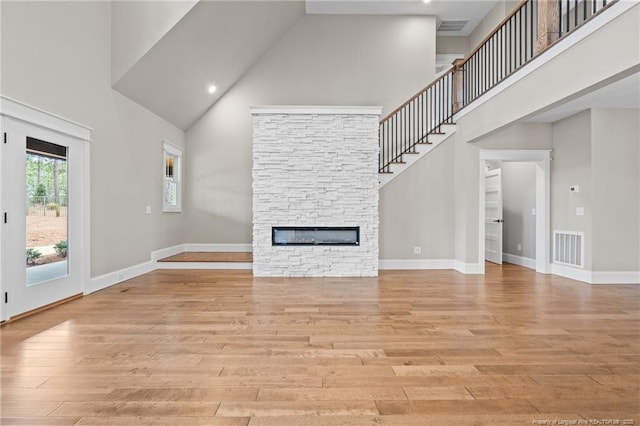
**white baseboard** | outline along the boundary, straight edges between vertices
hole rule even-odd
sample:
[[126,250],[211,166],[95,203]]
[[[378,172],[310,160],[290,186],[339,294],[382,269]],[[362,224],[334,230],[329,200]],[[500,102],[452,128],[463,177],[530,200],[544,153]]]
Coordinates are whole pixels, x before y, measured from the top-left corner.
[[156,269],[156,262],[149,261],[143,263],[105,274],[94,278],[91,278],[88,284],[84,290],[84,294],[87,295],[127,280],[144,274],[152,271]]
[[252,244],[221,244],[191,243],[183,244],[184,248],[184,252],[252,252]]
[[552,264],[552,273],[556,275],[590,284],[596,284],[600,285],[607,284],[640,284],[640,271],[594,271],[584,270],[558,264]]
[[182,244],[150,252],[150,261],[98,276],[90,279],[88,284],[84,290],[84,294],[87,295],[119,283],[153,271],[157,269],[252,269],[252,263],[238,262],[224,262],[214,263],[192,262],[170,262],[162,263],[157,260],[189,251],[198,252],[252,252],[252,244]]
[[379,262],[379,270],[418,270],[441,269],[453,269],[452,260],[448,259],[381,259]]
[[460,261],[454,260],[453,263],[453,269],[464,274],[479,274],[481,275],[485,273],[484,263],[464,263]]
[[465,274],[484,274],[484,264],[469,264],[450,259],[381,259],[379,262],[379,270],[443,270],[452,269]]
[[591,284],[640,284],[640,271],[628,271],[630,272],[620,271],[604,272],[594,271],[592,273]]
[[249,262],[160,262],[156,264],[156,269],[194,269],[211,270],[222,269],[245,270],[252,270],[253,264]]
[[151,252],[151,262],[155,262],[161,259],[179,254],[185,252],[184,244],[178,245],[158,250]]
[[521,266],[532,269],[536,269],[536,260],[531,258],[524,257],[507,253],[503,253],[503,260],[509,263]]

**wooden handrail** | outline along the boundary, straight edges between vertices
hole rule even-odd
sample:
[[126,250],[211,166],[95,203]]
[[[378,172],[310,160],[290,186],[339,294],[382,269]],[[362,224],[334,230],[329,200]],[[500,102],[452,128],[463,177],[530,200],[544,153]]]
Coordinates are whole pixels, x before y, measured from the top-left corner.
[[[566,17],[562,13],[562,5],[565,0],[537,0],[549,2],[541,5],[534,0],[520,0],[510,13],[468,54],[463,58],[456,60],[451,68],[380,120],[380,173],[389,173],[391,164],[402,161],[403,154],[414,153],[416,145],[428,143],[428,135],[440,132],[442,125],[452,124],[455,114],[514,73],[571,32],[583,25],[620,0],[603,1],[599,7],[594,0],[592,7],[577,0],[566,0],[567,8]],[[558,10],[550,9],[544,14],[544,6],[557,6]],[[583,19],[579,20],[578,9],[581,3]],[[566,22],[566,32],[563,33],[563,22]],[[552,39],[547,36],[557,30]],[[549,18],[540,19],[542,13]]]
[[441,80],[454,71],[455,67],[452,67],[449,69],[438,78],[424,88],[419,91],[396,109],[389,113],[382,119],[378,122],[382,123],[390,118],[420,96],[425,92],[435,85]]

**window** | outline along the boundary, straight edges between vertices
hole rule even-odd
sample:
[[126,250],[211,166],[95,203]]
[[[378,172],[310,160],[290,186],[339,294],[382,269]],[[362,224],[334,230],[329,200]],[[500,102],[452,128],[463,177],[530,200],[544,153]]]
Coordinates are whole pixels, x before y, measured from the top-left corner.
[[179,148],[165,141],[163,144],[163,165],[164,169],[163,188],[163,212],[181,212],[181,203],[182,199],[181,194],[182,160],[182,150]]

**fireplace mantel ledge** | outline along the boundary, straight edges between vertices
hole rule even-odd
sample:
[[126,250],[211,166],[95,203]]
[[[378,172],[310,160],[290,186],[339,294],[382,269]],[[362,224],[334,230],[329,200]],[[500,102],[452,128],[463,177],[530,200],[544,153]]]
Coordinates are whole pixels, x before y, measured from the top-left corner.
[[381,115],[382,110],[382,106],[316,106],[294,105],[269,105],[265,106],[251,106],[250,109],[252,115],[261,114],[339,114],[362,115]]

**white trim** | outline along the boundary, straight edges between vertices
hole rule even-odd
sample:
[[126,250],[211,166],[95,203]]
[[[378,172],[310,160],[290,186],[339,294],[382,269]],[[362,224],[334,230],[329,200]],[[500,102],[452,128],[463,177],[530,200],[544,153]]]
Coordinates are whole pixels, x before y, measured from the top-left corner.
[[482,149],[479,152],[479,160],[500,161],[506,161],[529,162],[551,160],[551,156],[552,150],[548,149],[530,149],[516,150]]
[[172,256],[180,254],[186,251],[183,244],[179,245],[157,250],[151,252],[151,261],[156,262],[161,259]]
[[449,259],[379,259],[379,270],[427,270],[436,269],[440,270],[445,269],[454,269],[453,264],[453,260]]
[[464,274],[481,274],[481,275],[485,273],[484,263],[465,263],[454,259],[453,264],[453,269]]
[[619,271],[605,272],[593,271],[591,279],[591,284],[640,284],[640,271]]
[[369,115],[381,115],[382,111],[382,106],[314,106],[292,105],[274,105],[272,106],[251,106],[250,109],[251,114],[335,114]]
[[209,244],[197,243],[185,243],[184,246],[184,252],[252,252],[252,244],[223,244],[213,243]]
[[143,263],[105,274],[91,279],[85,287],[84,290],[84,296],[122,282],[153,271],[156,269],[155,262],[149,261]]
[[175,156],[179,156],[182,157],[183,155],[184,149],[166,140],[163,140],[163,149],[168,153]]
[[616,5],[607,9],[574,31],[570,36],[564,37],[548,49],[525,65],[506,79],[485,93],[463,109],[454,116],[454,121],[457,121],[488,101],[500,93],[518,82],[556,57],[580,42],[598,29],[603,27],[639,3],[636,1],[619,1]]
[[[78,143],[78,148],[71,151],[79,153],[81,163],[78,180],[83,180],[73,185],[82,185],[78,190],[82,199],[78,204],[78,230],[82,237],[77,244],[77,248],[82,254],[76,264],[78,279],[80,283],[80,288],[84,293],[90,284],[91,256],[91,198],[90,194],[91,168],[91,158],[90,151],[92,139],[92,128],[14,99],[0,95],[0,116],[2,120],[2,132],[6,131],[7,122],[13,121],[17,124],[31,126],[34,131],[62,135],[58,137],[65,137]],[[0,313],[0,319],[5,319],[9,317],[8,309],[4,306]],[[0,293],[9,290],[3,283],[0,287]],[[0,200],[4,203],[4,191],[0,188]],[[6,281],[4,276],[0,276],[0,280],[4,283]],[[6,244],[5,238],[1,237],[2,244]],[[0,162],[5,161],[0,157]]]
[[590,284],[599,285],[604,285],[611,284],[615,285],[626,284],[640,285],[640,271],[588,271],[554,263],[552,265],[552,273],[556,275]]
[[[163,143],[162,168],[162,174],[163,178],[162,185],[163,213],[182,213],[183,183],[182,185],[184,175],[183,170],[184,163],[183,156],[183,149],[165,140]],[[166,187],[168,182],[172,182],[176,184],[176,205],[171,205],[166,203]],[[173,166],[173,177],[169,180],[166,175],[166,163],[168,157],[175,158]]]
[[535,270],[536,266],[536,260],[532,258],[529,258],[511,254],[507,253],[503,253],[503,258],[504,262],[505,262],[521,266]]
[[190,270],[194,269],[211,270],[216,270],[223,269],[227,270],[231,269],[236,270],[248,270],[252,271],[253,267],[253,263],[247,262],[158,262],[156,265],[156,269],[183,269]]
[[0,115],[13,118],[33,125],[46,128],[79,139],[90,142],[92,129],[86,126],[56,115],[5,96],[0,95]]
[[551,239],[550,220],[551,192],[550,175],[552,150],[545,149],[539,150],[502,150],[480,149],[479,154],[479,201],[478,210],[479,214],[478,245],[479,259],[484,260],[485,252],[484,240],[485,236],[485,186],[484,175],[487,161],[504,161],[535,162],[536,168],[536,272],[546,274],[551,273]]
[[470,263],[465,263],[452,259],[381,259],[379,262],[379,270],[453,270],[465,274],[484,274],[484,264]]

